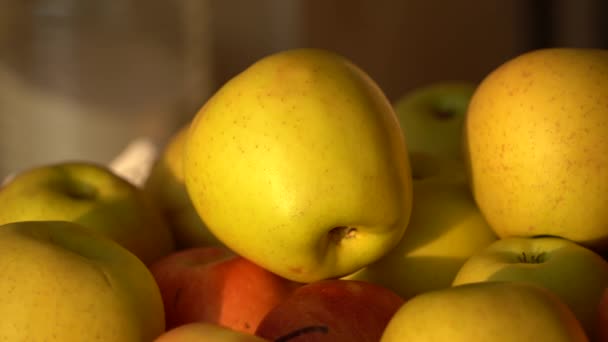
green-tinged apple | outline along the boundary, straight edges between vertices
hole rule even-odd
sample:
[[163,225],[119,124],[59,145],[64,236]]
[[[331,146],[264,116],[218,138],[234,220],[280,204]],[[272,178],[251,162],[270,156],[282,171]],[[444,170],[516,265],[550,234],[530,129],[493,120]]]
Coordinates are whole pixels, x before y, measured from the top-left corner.
[[450,81],[446,80],[427,84],[415,88],[406,92],[393,104],[404,134],[409,151],[442,159],[454,159],[459,160],[463,159],[462,141],[464,120],[470,99],[477,85],[468,81]]
[[460,269],[454,279],[453,285],[487,281],[515,281],[531,283],[548,289],[557,294],[571,309],[586,330],[589,337],[593,338],[596,334],[597,307],[603,292],[608,285],[608,263],[602,257],[591,250],[566,239],[554,237],[543,237],[533,238],[523,237],[521,238],[506,238],[498,240],[469,258]]
[[200,246],[221,245],[219,241],[208,229],[194,208],[185,187],[183,173],[183,148],[187,135],[189,124],[180,129],[172,136],[162,152],[160,157],[153,165],[149,176],[143,186],[144,193],[151,198],[164,216],[172,231],[178,249]]
[[406,144],[393,108],[380,88],[366,73],[345,58],[328,51],[316,49],[292,49],[264,57],[224,84],[205,104],[193,119],[185,146],[184,172],[187,190],[197,211],[214,235],[232,250],[275,273],[294,281],[307,282],[344,276],[376,260],[393,248],[402,236],[409,220],[412,199],[411,174]]
[[421,153],[410,151],[409,156],[411,166],[412,176],[414,180],[421,180],[431,178],[440,178],[446,181],[451,181],[457,183],[468,182],[466,164],[461,160],[442,158]]
[[195,322],[186,324],[170,329],[153,341],[156,342],[268,342],[270,341],[257,336],[227,328],[216,324],[204,322]]
[[64,221],[23,221],[0,226],[0,269],[2,273],[0,284],[0,341],[105,341],[120,342],[151,341],[165,331],[163,304],[160,292],[150,272],[140,259],[113,241],[90,231],[76,223]]
[[473,94],[465,121],[465,153],[474,197],[486,219],[500,237],[549,235],[564,237],[599,251],[608,249],[608,134],[608,50],[579,48],[549,48],[527,52],[507,61],[488,74]]
[[286,299],[273,308],[264,318],[260,324],[255,334],[272,341],[287,341],[310,342],[314,341],[343,342],[377,342],[381,336],[388,322],[394,314],[404,303],[404,299],[388,289],[370,283],[351,280],[330,279],[318,281],[304,285],[296,290]]
[[268,271],[221,246],[206,246],[179,250],[158,260],[149,267],[160,289],[165,309],[166,325],[168,329],[194,322],[204,322],[216,324],[238,331],[252,334],[268,311],[281,302],[301,284],[290,281]]
[[169,227],[159,214],[157,209],[146,197],[140,189],[117,175],[104,165],[80,161],[43,165],[29,169],[17,175],[0,189],[0,224],[22,221],[40,221],[55,220],[76,222],[89,229],[110,238],[133,253],[147,264],[171,252],[174,248],[174,241]]
[[459,342],[484,341],[501,342],[536,342],[540,341],[563,342],[587,342],[588,339],[580,323],[569,308],[553,292],[538,286],[514,282],[483,282],[456,286],[424,293],[409,300],[397,311],[388,324],[379,342],[398,342],[405,341],[428,342],[442,341]]
[[458,270],[470,256],[485,248],[498,238],[483,218],[473,200],[466,182],[455,183],[437,177],[414,181],[413,188],[414,199],[410,222],[400,243],[382,258],[346,278],[373,282],[389,288],[406,299],[427,291],[450,287]]

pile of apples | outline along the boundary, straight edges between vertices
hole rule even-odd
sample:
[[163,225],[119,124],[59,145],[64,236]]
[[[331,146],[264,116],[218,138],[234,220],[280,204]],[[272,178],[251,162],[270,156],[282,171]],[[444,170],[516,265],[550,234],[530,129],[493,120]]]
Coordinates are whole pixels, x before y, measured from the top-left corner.
[[292,49],[264,57],[227,82],[208,100],[188,125],[176,132],[154,163],[144,184],[133,184],[107,166],[85,161],[69,161],[23,170],[0,187],[0,341],[110,341],[114,342],[257,341],[418,341],[608,341],[608,186],[608,50],[557,48],[529,51],[498,66],[478,84],[446,81],[419,87],[391,104],[377,84],[361,69],[342,56],[320,49]]

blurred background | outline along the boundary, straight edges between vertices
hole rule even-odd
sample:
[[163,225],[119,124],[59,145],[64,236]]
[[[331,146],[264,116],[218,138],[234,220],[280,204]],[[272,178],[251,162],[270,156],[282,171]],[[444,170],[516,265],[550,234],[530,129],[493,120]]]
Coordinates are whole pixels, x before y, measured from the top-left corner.
[[424,84],[445,80],[467,80],[477,82],[501,63],[525,51],[550,46],[608,47],[608,22],[602,17],[608,11],[608,2],[600,0],[557,1],[535,0],[478,0],[448,1],[430,0],[374,1],[348,0],[69,0],[0,0],[0,180],[9,173],[37,165],[67,159],[81,159],[108,163],[135,138],[146,137],[161,147],[176,130],[190,120],[209,96],[230,78],[263,56],[285,49],[299,47],[326,48],[342,54],[367,71],[393,101],[406,92]]

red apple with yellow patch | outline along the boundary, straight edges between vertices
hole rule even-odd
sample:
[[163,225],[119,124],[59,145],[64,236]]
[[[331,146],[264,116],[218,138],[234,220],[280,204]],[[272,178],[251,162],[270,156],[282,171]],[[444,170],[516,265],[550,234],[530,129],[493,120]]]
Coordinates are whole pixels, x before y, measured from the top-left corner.
[[175,252],[155,262],[150,268],[160,288],[165,308],[166,324],[168,329],[192,322],[206,322],[216,324],[246,333],[253,333],[258,324],[268,311],[286,298],[299,284],[276,275],[223,247],[217,246],[209,246],[186,249]]

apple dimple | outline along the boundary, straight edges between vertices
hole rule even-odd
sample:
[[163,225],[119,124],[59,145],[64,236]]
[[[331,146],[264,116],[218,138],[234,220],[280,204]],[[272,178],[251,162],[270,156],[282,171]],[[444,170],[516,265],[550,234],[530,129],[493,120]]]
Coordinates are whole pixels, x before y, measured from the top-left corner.
[[65,190],[66,194],[71,198],[77,200],[91,200],[96,198],[98,194],[98,190],[93,186],[87,183],[83,182],[71,182],[66,185]]
[[331,229],[328,233],[329,239],[336,244],[340,244],[343,240],[348,239],[352,239],[356,237],[358,232],[356,227],[346,226],[336,226]]
[[432,112],[434,118],[441,120],[447,120],[451,119],[455,116],[455,112],[451,110],[448,110],[440,108],[435,108]]

